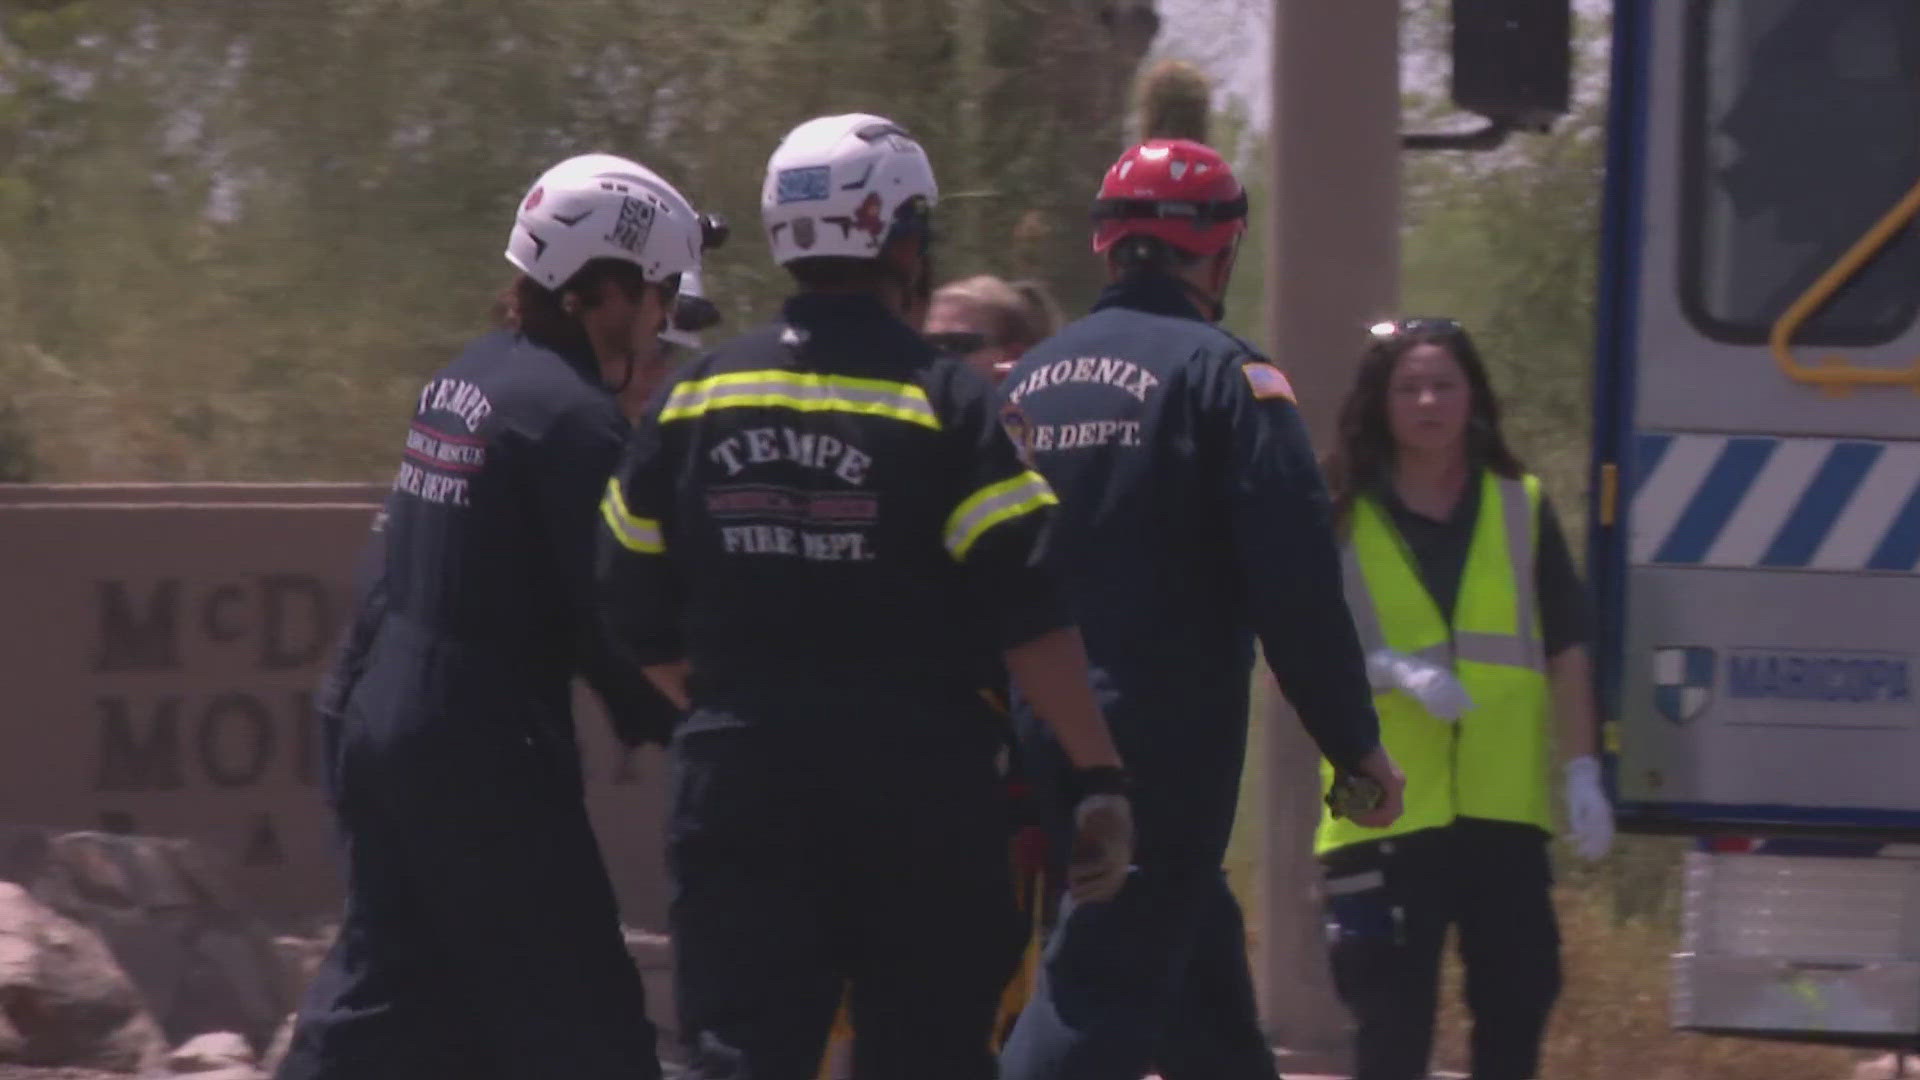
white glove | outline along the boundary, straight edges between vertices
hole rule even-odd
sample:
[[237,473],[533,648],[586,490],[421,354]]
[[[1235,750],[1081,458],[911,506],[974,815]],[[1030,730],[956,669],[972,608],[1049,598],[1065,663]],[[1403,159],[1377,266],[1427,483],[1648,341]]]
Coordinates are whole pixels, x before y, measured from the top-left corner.
[[1369,681],[1376,690],[1397,689],[1410,695],[1438,719],[1456,721],[1471,707],[1471,701],[1462,684],[1450,670],[1426,660],[1387,649],[1378,649],[1367,658]]
[[1613,812],[1601,784],[1599,761],[1592,755],[1583,755],[1567,762],[1565,768],[1568,820],[1574,848],[1581,858],[1590,861],[1599,859],[1609,851],[1614,833]]

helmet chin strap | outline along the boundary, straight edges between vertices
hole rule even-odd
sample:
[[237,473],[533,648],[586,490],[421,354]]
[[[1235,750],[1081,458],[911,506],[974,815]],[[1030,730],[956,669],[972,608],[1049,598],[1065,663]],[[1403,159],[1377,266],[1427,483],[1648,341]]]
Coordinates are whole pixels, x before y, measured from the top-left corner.
[[[932,250],[933,233],[923,204],[909,202],[896,211],[896,223],[883,241],[880,259],[883,269],[900,286],[900,307],[904,313],[930,300],[934,273]],[[917,236],[917,273],[899,266],[885,251],[904,235]],[[898,221],[898,215],[919,204],[916,218]]]
[[1225,295],[1237,257],[1239,240],[1236,236],[1231,247],[1227,249],[1227,259],[1218,289],[1218,296],[1187,281],[1183,276],[1180,280],[1189,292],[1201,305],[1203,312],[1211,312],[1211,320],[1217,323],[1224,320],[1225,310]]
[[618,385],[608,387],[609,391],[616,397],[624,393],[632,383],[636,362],[632,348],[628,348],[624,352],[625,359],[623,375]]
[[[616,397],[622,394],[632,385],[638,360],[630,343],[623,351],[624,357],[624,366],[623,375],[617,386],[608,386],[609,391]],[[653,335],[656,340],[659,334],[666,329],[670,321],[673,301],[670,297],[663,306],[663,314],[655,323]]]
[[1197,304],[1204,314],[1208,314],[1211,322],[1219,322],[1224,318],[1225,306],[1223,297],[1215,297],[1206,290],[1181,277],[1175,278],[1182,287]]

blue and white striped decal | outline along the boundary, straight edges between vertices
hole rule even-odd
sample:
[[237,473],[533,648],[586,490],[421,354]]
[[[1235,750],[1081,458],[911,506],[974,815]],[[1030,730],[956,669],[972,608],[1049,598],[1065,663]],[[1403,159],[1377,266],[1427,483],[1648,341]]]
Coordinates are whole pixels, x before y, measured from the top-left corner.
[[1642,433],[1637,436],[1631,471],[1635,484],[1629,520],[1631,564],[1844,572],[1920,573],[1920,442],[1890,442],[1821,438]]

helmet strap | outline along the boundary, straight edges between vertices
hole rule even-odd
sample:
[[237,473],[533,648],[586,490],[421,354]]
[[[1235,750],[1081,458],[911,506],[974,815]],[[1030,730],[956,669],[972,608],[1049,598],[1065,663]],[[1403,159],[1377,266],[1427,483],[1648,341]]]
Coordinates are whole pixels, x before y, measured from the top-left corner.
[[1211,308],[1213,321],[1217,323],[1224,320],[1225,310],[1225,299],[1236,263],[1241,236],[1236,235],[1228,247],[1210,257],[1214,267],[1218,282],[1207,302]]
[[[889,238],[878,259],[884,275],[897,289],[897,305],[903,317],[910,317],[930,303],[934,274],[929,233],[923,229],[916,232],[899,231]],[[900,255],[895,245],[901,241],[916,236],[919,241],[916,254],[911,258],[911,265],[903,265],[909,261]]]
[[609,391],[617,398],[629,388],[632,382],[636,361],[633,353],[630,348],[625,354],[623,375],[618,385],[608,387]]
[[[656,349],[666,348],[657,336],[671,324],[677,293],[677,277],[672,282],[648,282],[642,287],[659,298],[661,309],[648,339],[657,343]],[[638,364],[638,359],[630,344],[623,350],[623,365],[622,376],[617,385],[609,385],[608,390],[617,398],[632,386]],[[656,353],[655,362],[662,358]]]

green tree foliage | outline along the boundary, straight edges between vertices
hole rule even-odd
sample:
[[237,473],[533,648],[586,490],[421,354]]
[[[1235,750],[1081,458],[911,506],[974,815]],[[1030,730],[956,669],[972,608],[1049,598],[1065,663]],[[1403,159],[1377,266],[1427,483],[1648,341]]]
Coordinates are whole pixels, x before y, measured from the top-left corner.
[[[1572,112],[1546,134],[1517,134],[1499,151],[1408,154],[1404,162],[1402,306],[1407,313],[1451,315],[1466,324],[1485,356],[1505,405],[1508,433],[1530,465],[1545,475],[1562,514],[1578,528],[1589,430],[1600,199],[1605,162],[1603,81],[1608,29],[1603,19],[1581,11],[1576,28],[1576,99]],[[1406,123],[1427,128],[1460,123],[1445,100],[1445,5],[1426,0],[1407,0],[1403,38],[1409,55]]]
[[708,285],[735,329],[767,315],[785,282],[768,260],[757,230],[760,171],[781,133],[810,114],[856,110],[887,113],[925,140],[949,197],[939,217],[941,274],[989,271],[1045,277],[1071,308],[1085,303],[1098,281],[1084,244],[1086,204],[1120,143],[1132,71],[1153,37],[1148,0],[345,0],[320,5],[283,0],[18,0],[0,7],[0,357],[1,386],[54,477],[150,479],[372,477],[386,470],[412,385],[485,322],[490,298],[510,274],[500,255],[515,202],[540,169],[567,154],[601,149],[642,159],[737,224],[735,242],[709,260]]

